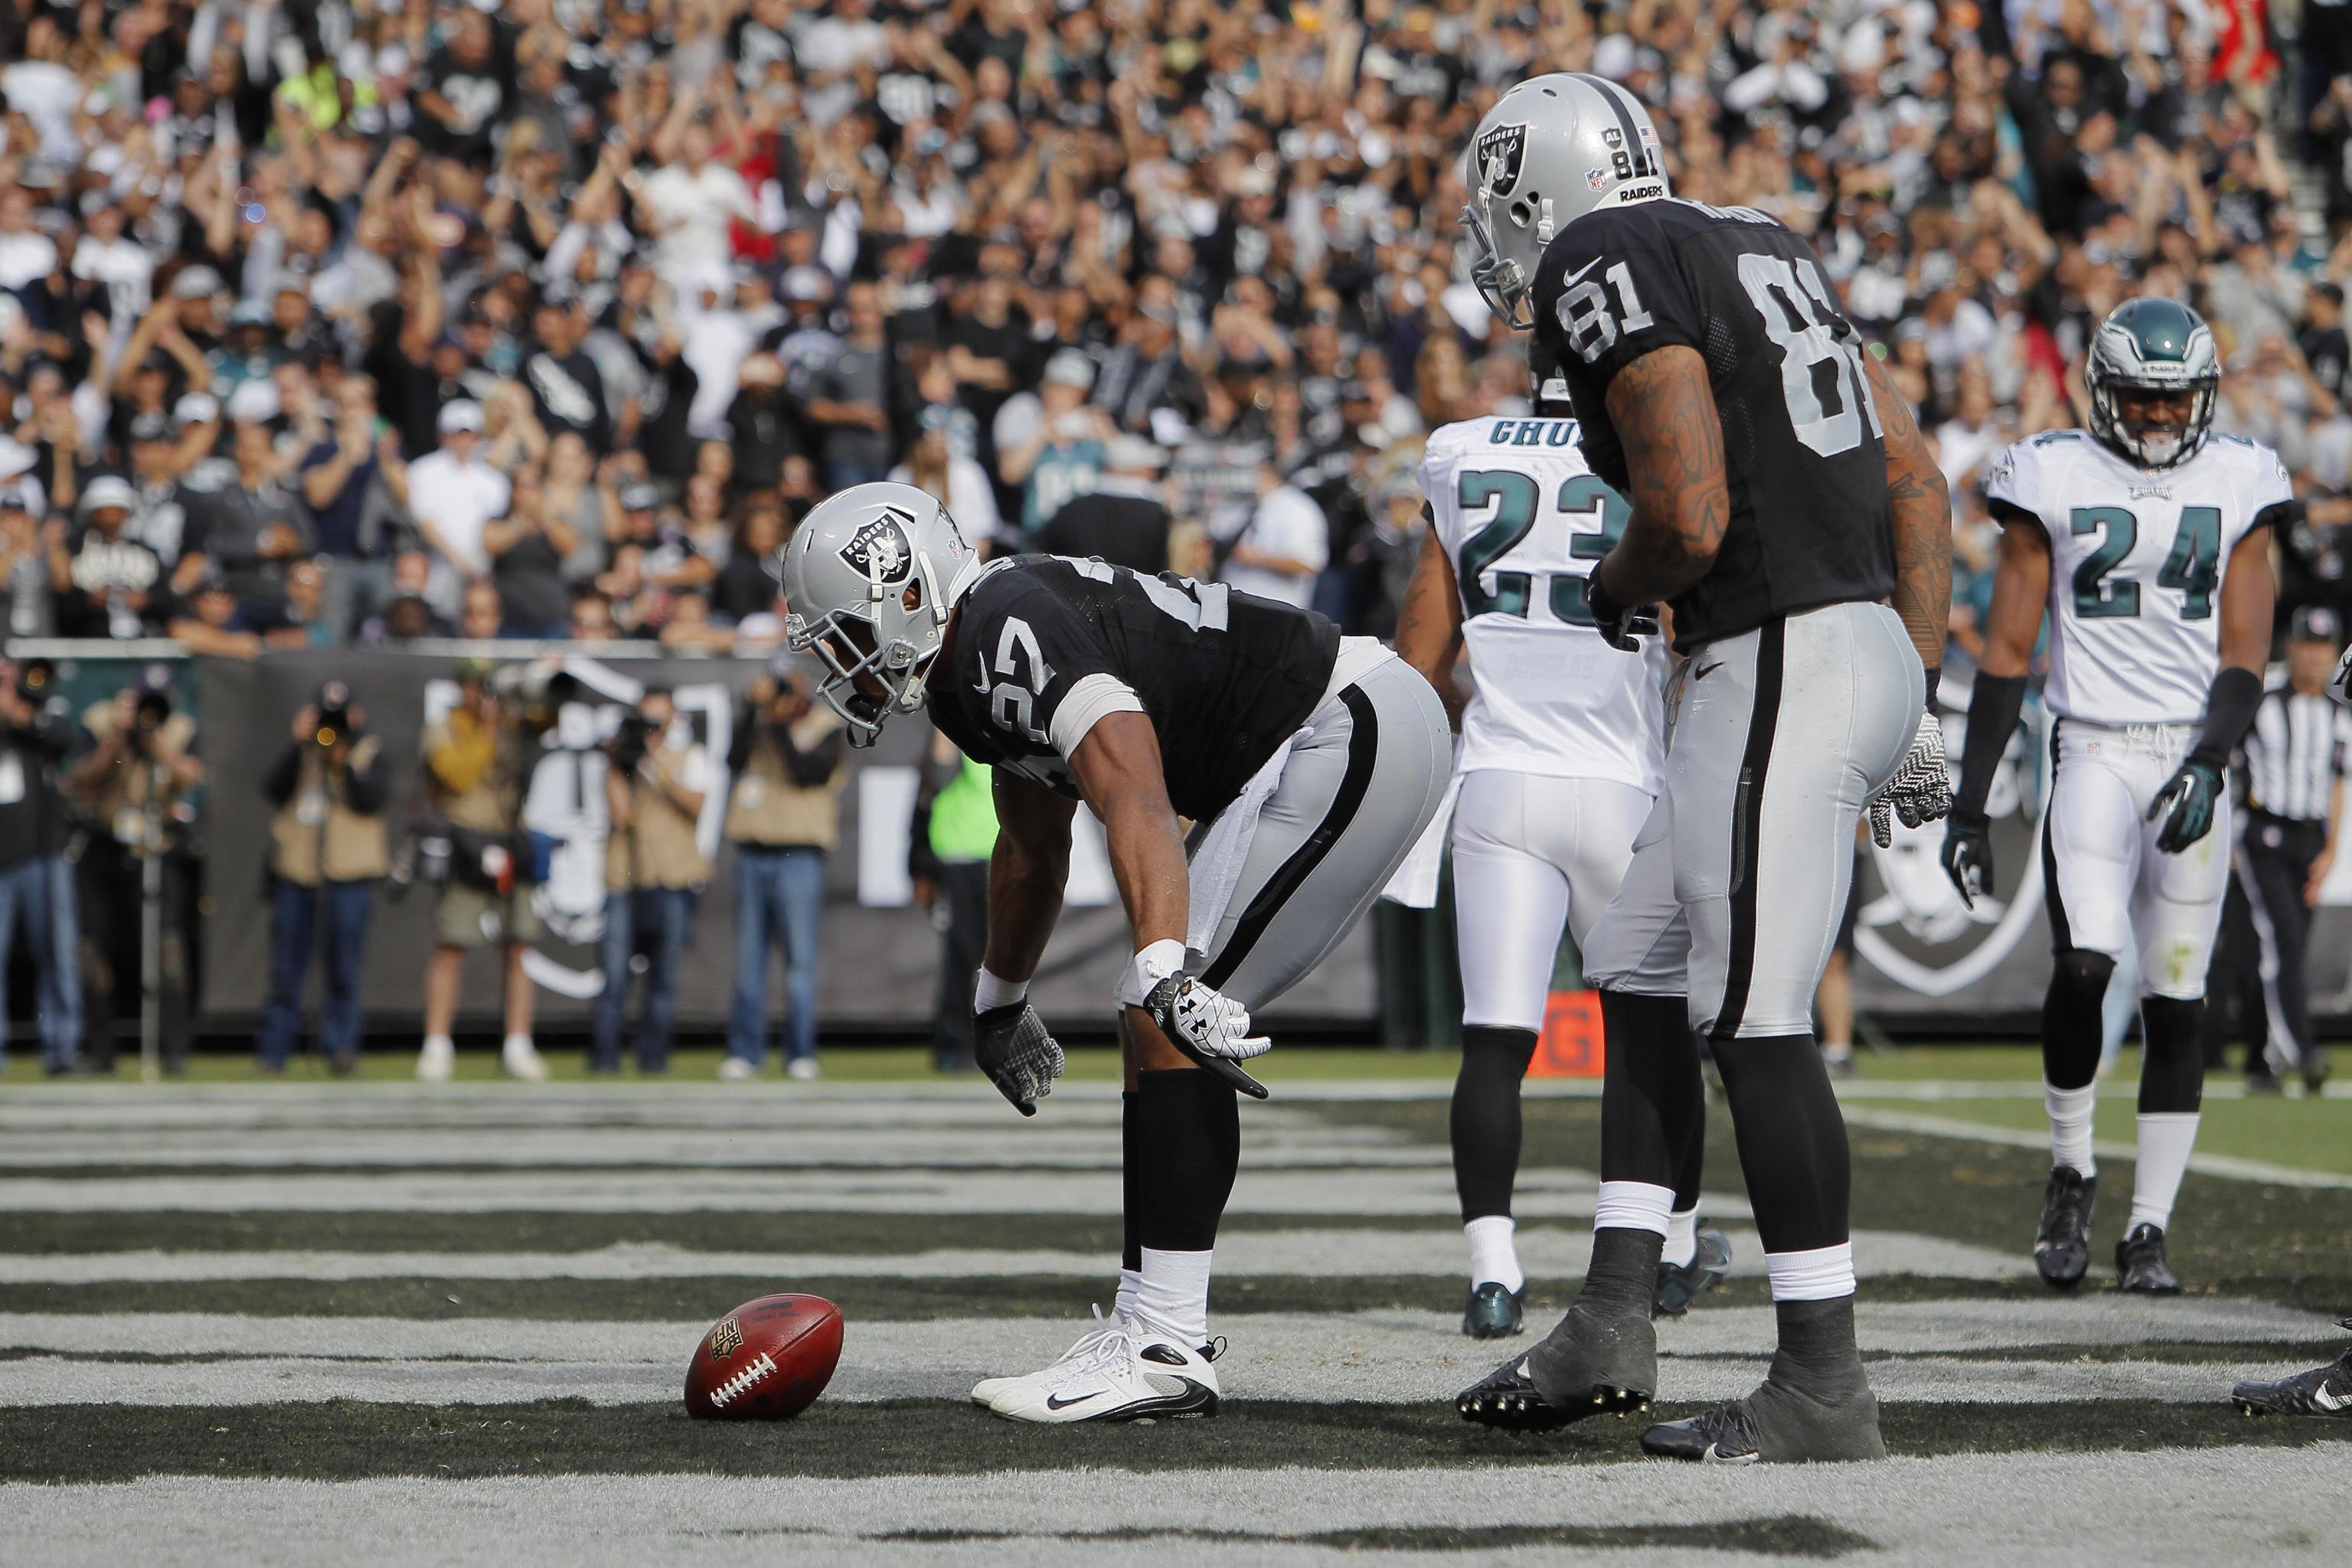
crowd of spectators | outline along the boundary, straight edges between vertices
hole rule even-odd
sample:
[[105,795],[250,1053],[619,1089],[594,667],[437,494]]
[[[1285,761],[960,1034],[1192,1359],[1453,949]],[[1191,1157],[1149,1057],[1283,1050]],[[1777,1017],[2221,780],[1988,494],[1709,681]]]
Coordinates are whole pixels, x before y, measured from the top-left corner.
[[[93,0],[75,7],[14,0],[0,23],[0,611],[7,635],[175,636],[203,653],[426,637],[650,638],[693,654],[773,639],[779,626],[775,547],[830,489],[895,474],[941,496],[970,534],[1232,577],[1385,632],[1419,527],[1410,479],[1422,433],[1444,421],[1521,406],[1525,362],[1464,279],[1456,247],[1465,135],[1503,86],[1539,69],[1597,70],[1652,105],[1679,195],[1766,208],[1812,237],[1856,320],[1885,343],[1956,482],[1963,558],[1984,567],[1990,527],[1968,479],[2009,438],[2075,418],[2085,326],[2138,290],[2188,298],[2211,317],[2226,363],[2220,426],[2277,446],[2307,493],[2284,605],[2351,596],[2338,540],[2352,513],[2342,292],[2352,265],[2352,5],[2306,0],[2289,17],[2255,0]],[[1965,649],[1982,598],[1965,571],[1955,628]]]

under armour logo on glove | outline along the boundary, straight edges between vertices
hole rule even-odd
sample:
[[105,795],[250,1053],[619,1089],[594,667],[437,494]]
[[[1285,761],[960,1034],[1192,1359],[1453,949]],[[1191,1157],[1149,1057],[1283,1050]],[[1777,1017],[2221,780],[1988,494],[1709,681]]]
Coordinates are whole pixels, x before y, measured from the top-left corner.
[[979,1012],[975,1018],[974,1061],[987,1078],[1024,1117],[1035,1115],[1035,1100],[1046,1097],[1065,1068],[1065,1055],[1033,1007],[1023,1002]]
[[1271,1037],[1250,1035],[1251,1018],[1246,1008],[1195,977],[1180,973],[1159,981],[1145,999],[1144,1008],[1175,1045],[1193,1055],[1244,1061],[1271,1049]]
[[1952,808],[1953,797],[1939,718],[1932,711],[1925,713],[1906,755],[1890,782],[1869,804],[1872,837],[1880,849],[1892,847],[1892,819],[1898,816],[1906,826],[1914,828],[1946,816]]

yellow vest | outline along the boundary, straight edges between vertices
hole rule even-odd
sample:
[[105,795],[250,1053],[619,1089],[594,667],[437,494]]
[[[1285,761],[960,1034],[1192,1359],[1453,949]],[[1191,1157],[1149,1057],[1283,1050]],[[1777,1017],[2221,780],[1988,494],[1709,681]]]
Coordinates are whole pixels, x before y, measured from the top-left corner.
[[[324,747],[304,746],[295,792],[273,817],[273,870],[280,879],[307,888],[319,884],[323,858],[325,879],[336,882],[365,880],[384,876],[388,867],[387,828],[381,814],[361,814],[348,804],[349,773],[329,772]],[[373,760],[379,742],[369,735],[352,747],[351,767],[362,770]]]
[[522,793],[519,756],[495,727],[486,731],[469,712],[455,708],[443,722],[427,727],[422,739],[430,796],[435,809],[455,826],[499,835],[513,831]]

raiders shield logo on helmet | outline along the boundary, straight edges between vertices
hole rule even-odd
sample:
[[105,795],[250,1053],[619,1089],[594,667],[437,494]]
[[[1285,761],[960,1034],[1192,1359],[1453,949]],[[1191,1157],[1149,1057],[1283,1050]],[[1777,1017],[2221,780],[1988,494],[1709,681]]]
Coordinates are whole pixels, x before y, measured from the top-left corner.
[[886,508],[881,515],[861,527],[838,553],[852,569],[875,583],[895,584],[905,581],[911,568],[912,550],[908,531],[914,520],[909,514],[893,508]]
[[1475,146],[1475,163],[1483,188],[1496,195],[1508,195],[1515,189],[1521,174],[1527,130],[1526,124],[1497,125],[1480,138]]

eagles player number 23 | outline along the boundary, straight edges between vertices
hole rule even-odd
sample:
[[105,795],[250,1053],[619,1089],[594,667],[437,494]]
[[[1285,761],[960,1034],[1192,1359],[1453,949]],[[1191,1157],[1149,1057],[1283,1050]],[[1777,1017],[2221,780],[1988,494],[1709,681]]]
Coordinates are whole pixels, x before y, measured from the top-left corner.
[[[1457,502],[1465,510],[1494,505],[1494,516],[1462,543],[1455,564],[1467,618],[1496,614],[1527,618],[1536,574],[1499,567],[1532,533],[1538,517],[1540,489],[1535,478],[1514,470],[1486,469],[1464,472],[1457,480]],[[1631,510],[1621,497],[1595,476],[1586,473],[1566,479],[1556,494],[1554,510],[1572,519],[1584,518],[1599,525],[1591,531],[1571,523],[1570,559],[1596,562],[1603,558],[1623,532]],[[1591,626],[1592,619],[1580,576],[1548,573],[1547,596],[1553,616],[1568,625]],[[1494,588],[1485,587],[1490,571]]]

